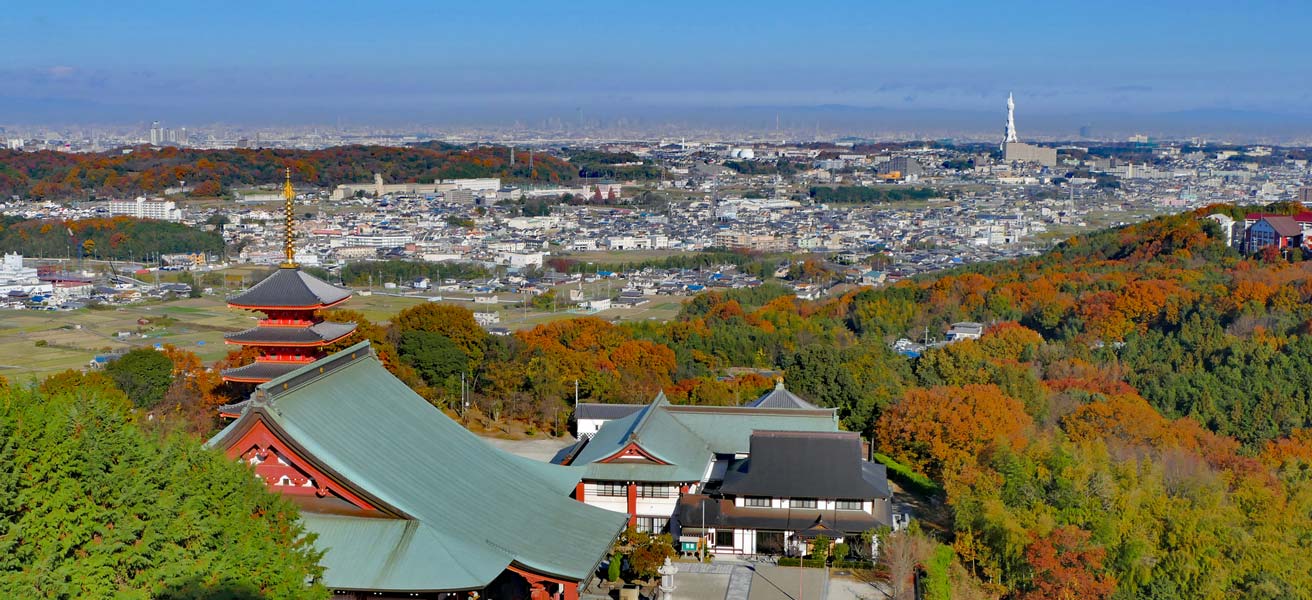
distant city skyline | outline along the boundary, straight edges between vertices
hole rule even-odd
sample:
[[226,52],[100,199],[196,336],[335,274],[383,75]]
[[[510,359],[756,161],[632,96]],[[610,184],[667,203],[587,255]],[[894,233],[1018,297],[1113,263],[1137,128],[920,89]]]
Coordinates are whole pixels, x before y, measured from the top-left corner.
[[0,60],[0,123],[236,123],[260,125],[323,123],[535,126],[553,119],[567,123],[599,119],[643,125],[720,123],[738,129],[771,129],[777,114],[792,127],[829,127],[999,131],[1007,92],[1015,92],[1019,135],[1051,136],[1089,126],[1102,131],[1150,129],[1156,121],[1182,136],[1192,127],[1258,135],[1312,131],[1312,90],[1300,41],[1312,20],[1312,3],[1112,2],[1063,6],[1052,2],[832,2],[705,5],[693,2],[630,5],[587,1],[559,5],[533,2],[470,3],[386,2],[363,5],[332,1],[214,4],[144,2],[19,4],[0,14],[8,45]]

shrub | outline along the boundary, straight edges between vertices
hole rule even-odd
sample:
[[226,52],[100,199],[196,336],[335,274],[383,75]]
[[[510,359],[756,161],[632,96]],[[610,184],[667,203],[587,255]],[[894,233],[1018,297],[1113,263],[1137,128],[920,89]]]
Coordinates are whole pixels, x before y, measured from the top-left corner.
[[621,559],[619,554],[616,553],[611,556],[607,572],[607,577],[610,582],[615,582],[619,581],[621,572]]
[[836,564],[844,561],[850,552],[850,547],[845,543],[840,542],[833,545],[831,552],[833,558]]

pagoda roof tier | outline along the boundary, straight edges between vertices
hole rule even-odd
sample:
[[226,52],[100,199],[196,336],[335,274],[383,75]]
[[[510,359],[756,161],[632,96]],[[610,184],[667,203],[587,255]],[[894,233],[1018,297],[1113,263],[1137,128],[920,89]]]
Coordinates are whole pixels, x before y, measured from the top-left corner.
[[323,281],[296,268],[284,267],[244,292],[228,299],[229,306],[254,310],[271,309],[316,309],[329,307],[347,300],[351,295],[350,290],[338,287]]
[[263,383],[279,377],[303,367],[306,363],[282,362],[255,362],[244,366],[225,370],[220,373],[225,381],[230,381],[248,383]]
[[258,326],[240,332],[224,335],[226,343],[246,345],[299,346],[315,347],[328,344],[344,338],[355,330],[356,323],[321,322],[308,327]]

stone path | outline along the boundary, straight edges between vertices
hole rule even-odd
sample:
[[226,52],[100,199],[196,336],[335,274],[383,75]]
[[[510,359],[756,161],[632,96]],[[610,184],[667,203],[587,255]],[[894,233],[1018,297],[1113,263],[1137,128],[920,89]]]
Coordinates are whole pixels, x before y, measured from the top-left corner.
[[[682,562],[676,563],[680,573],[729,575],[728,582],[724,597],[725,600],[747,600],[755,573],[752,567],[746,565],[736,561],[730,562],[716,562],[711,563],[691,562]],[[678,596],[677,589],[674,596]]]
[[680,573],[731,574],[736,567],[741,567],[741,565],[728,564],[713,562],[709,563],[693,562],[680,562],[675,564]]
[[732,570],[725,596],[725,600],[747,600],[749,596],[751,586],[755,573],[754,569],[746,566],[736,565]]

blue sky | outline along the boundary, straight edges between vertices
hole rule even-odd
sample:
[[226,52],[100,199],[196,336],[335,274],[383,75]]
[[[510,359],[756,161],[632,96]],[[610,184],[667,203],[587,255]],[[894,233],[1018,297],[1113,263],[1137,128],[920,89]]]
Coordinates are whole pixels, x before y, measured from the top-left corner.
[[388,2],[13,2],[0,12],[5,51],[0,53],[0,123],[59,112],[133,121],[155,117],[212,121],[325,119],[423,121],[462,111],[507,116],[574,106],[602,112],[839,104],[904,110],[996,111],[1010,90],[1029,114],[1142,113],[1218,109],[1312,114],[1312,83],[1307,36],[1312,29],[1312,2],[1117,1],[975,2],[918,1],[758,2]]

